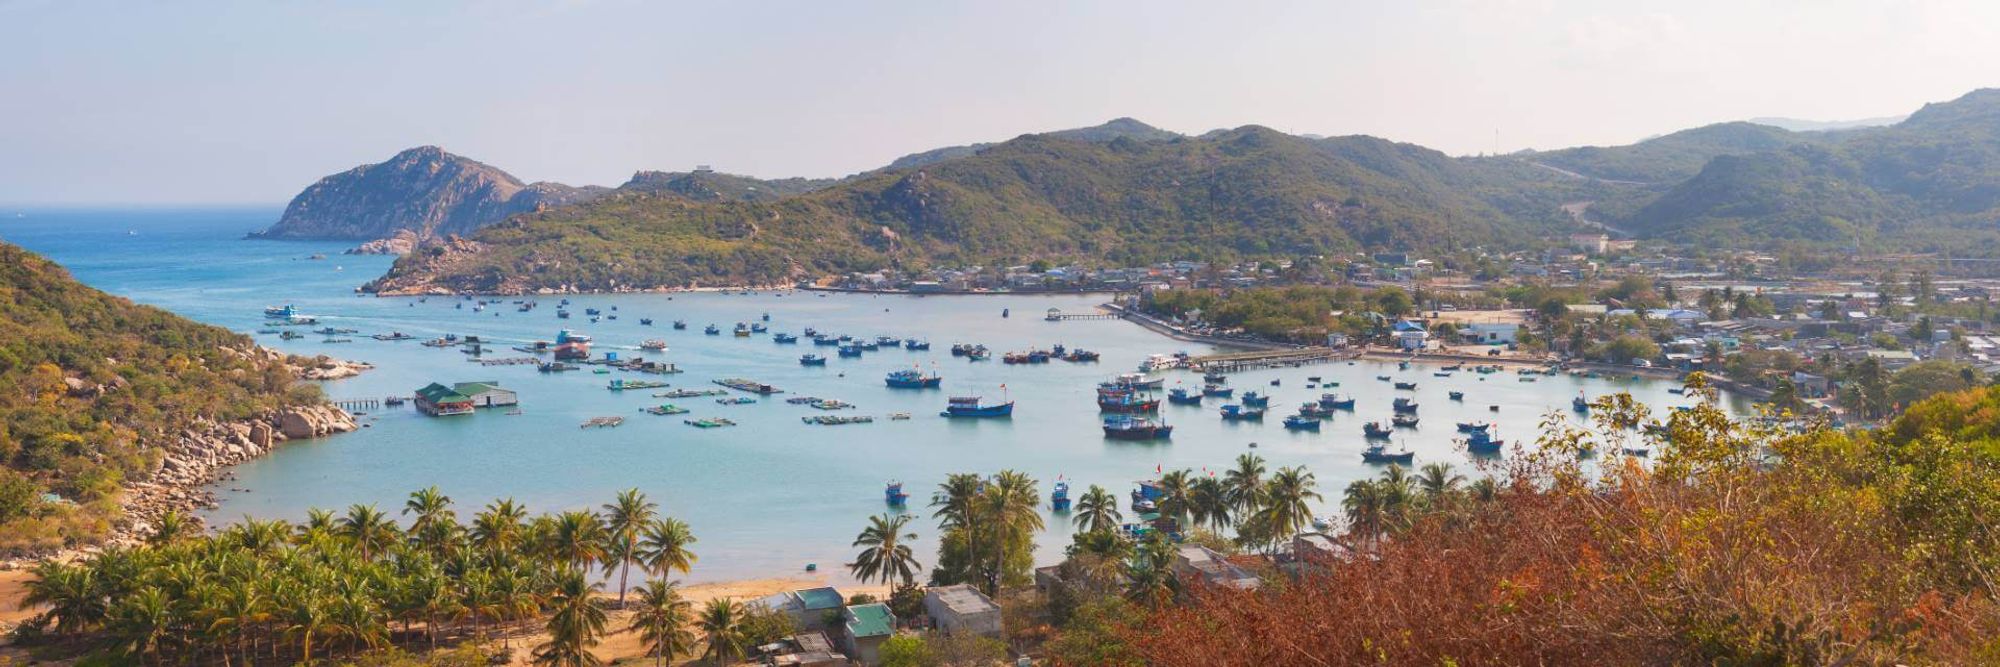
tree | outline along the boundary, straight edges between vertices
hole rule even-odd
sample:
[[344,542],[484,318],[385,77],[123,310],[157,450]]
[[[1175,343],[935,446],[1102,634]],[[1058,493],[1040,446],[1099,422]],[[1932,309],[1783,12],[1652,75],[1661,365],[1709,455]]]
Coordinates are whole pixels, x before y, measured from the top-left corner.
[[647,570],[656,577],[664,577],[675,571],[685,574],[690,572],[693,565],[698,559],[689,547],[697,541],[685,522],[675,518],[669,517],[651,522],[647,525],[643,539],[639,546],[640,553]]
[[744,607],[732,599],[722,598],[710,601],[705,605],[696,624],[704,632],[707,648],[703,655],[719,662],[726,662],[740,657],[744,654],[745,644],[742,629]]
[[1085,493],[1076,501],[1076,523],[1083,532],[1109,532],[1115,529],[1122,520],[1117,498],[1104,490],[1101,486],[1091,485]]
[[598,516],[590,511],[567,511],[556,516],[548,536],[548,549],[555,558],[576,568],[586,570],[606,558],[605,533]]
[[1301,467],[1286,467],[1278,470],[1266,485],[1266,505],[1262,511],[1268,538],[1274,541],[1291,537],[1311,525],[1312,519],[1309,502],[1320,500],[1321,496],[1315,489],[1316,483],[1314,475]]
[[1236,516],[1248,517],[1256,513],[1263,504],[1265,465],[1264,459],[1256,454],[1244,453],[1237,457],[1235,467],[1226,472],[1223,479],[1229,501]]
[[925,667],[932,664],[933,657],[923,637],[916,635],[897,635],[883,641],[878,650],[879,664],[883,667]]
[[617,558],[607,560],[606,567],[617,566],[620,571],[618,605],[622,608],[624,604],[629,572],[633,563],[642,559],[642,553],[639,548],[640,533],[653,521],[657,514],[658,505],[648,500],[636,487],[618,493],[614,502],[603,505],[605,531],[611,542],[617,545],[614,551]]
[[917,570],[921,567],[914,557],[910,548],[904,541],[916,539],[916,535],[905,528],[911,517],[907,515],[894,515],[884,514],[870,518],[870,525],[859,534],[851,546],[864,547],[853,563],[847,564],[850,571],[861,581],[878,580],[886,584],[898,579],[906,586],[913,583]]
[[639,590],[638,607],[634,612],[627,630],[639,632],[641,640],[659,667],[664,667],[677,655],[692,651],[694,644],[694,637],[690,627],[692,623],[692,604],[682,597],[675,583],[662,579],[649,579]]
[[1175,552],[1172,544],[1162,535],[1154,533],[1150,538],[1141,543],[1131,556],[1125,568],[1126,588],[1126,597],[1134,602],[1155,608],[1169,601],[1178,590],[1179,581],[1172,569],[1172,564]]
[[594,595],[601,589],[600,585],[588,582],[582,569],[567,566],[556,573],[553,591],[549,598],[550,614],[544,628],[550,639],[535,648],[533,658],[535,664],[559,667],[584,667],[597,665],[601,663],[589,649],[597,645],[607,626],[607,614],[602,601]]
[[1427,463],[1420,468],[1416,481],[1420,501],[1425,507],[1434,509],[1447,507],[1455,501],[1465,480],[1463,476],[1455,473],[1449,464],[1439,462]]
[[1164,518],[1171,518],[1178,525],[1186,526],[1193,509],[1192,486],[1193,480],[1191,471],[1184,469],[1177,469],[1166,472],[1158,481],[1156,486],[1161,496],[1155,501],[1159,515]]
[[397,526],[374,506],[355,504],[350,507],[346,515],[339,520],[336,528],[337,534],[349,540],[357,550],[364,561],[371,560],[397,541]]
[[411,493],[405,504],[401,514],[406,515],[415,515],[408,532],[420,540],[429,540],[428,546],[436,547],[440,542],[439,536],[435,534],[441,526],[456,526],[455,516],[450,508],[452,501],[435,486]]

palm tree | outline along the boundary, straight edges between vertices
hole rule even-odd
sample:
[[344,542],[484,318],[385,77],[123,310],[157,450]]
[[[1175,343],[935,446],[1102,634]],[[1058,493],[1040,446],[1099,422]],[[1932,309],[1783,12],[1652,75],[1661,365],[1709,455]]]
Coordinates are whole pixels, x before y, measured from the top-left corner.
[[347,515],[338,520],[335,533],[346,538],[354,545],[363,561],[369,561],[395,543],[397,536],[397,526],[373,505],[354,504],[349,509]]
[[176,618],[166,594],[157,587],[147,585],[119,603],[109,623],[114,633],[124,644],[120,647],[124,653],[145,659],[150,656],[156,656],[175,628]]
[[1286,539],[1302,531],[1311,524],[1312,518],[1309,501],[1317,501],[1323,497],[1315,490],[1316,482],[1314,475],[1301,467],[1286,467],[1278,470],[1267,483],[1265,495],[1266,504],[1262,511],[1269,532],[1267,536],[1273,540]]
[[226,633],[235,638],[236,647],[245,666],[252,664],[249,644],[249,638],[254,630],[270,620],[271,616],[266,601],[253,580],[238,580],[230,583],[221,597],[208,627],[210,633]]
[[1118,506],[1117,498],[1097,485],[1091,485],[1086,492],[1076,502],[1076,521],[1083,532],[1109,532],[1115,529],[1123,519]]
[[689,548],[696,540],[687,524],[678,519],[667,517],[650,523],[646,526],[642,540],[639,545],[639,555],[648,572],[663,578],[676,570],[684,574],[688,573],[698,558]]
[[1493,477],[1483,477],[1471,484],[1468,489],[1468,495],[1472,500],[1483,503],[1497,499],[1501,491],[1499,484]]
[[445,495],[435,485],[412,493],[405,503],[401,515],[415,515],[407,533],[420,539],[433,540],[428,546],[435,548],[438,536],[442,534],[440,528],[446,525],[456,526],[456,517],[450,506],[452,502],[451,498]]
[[523,531],[521,524],[526,515],[526,510],[510,498],[492,502],[474,518],[471,532],[474,545],[487,552],[510,551],[520,544]]
[[168,510],[159,517],[153,524],[153,532],[145,539],[148,545],[156,547],[171,545],[187,537],[192,530],[178,511]]
[[1349,484],[1345,491],[1342,503],[1349,529],[1371,539],[1381,534],[1387,521],[1387,511],[1380,488],[1374,480],[1355,480]]
[[656,518],[658,506],[635,487],[618,493],[614,502],[603,505],[605,530],[615,546],[612,550],[617,558],[607,560],[607,567],[615,565],[620,569],[618,606],[624,607],[628,578],[632,563],[640,559],[639,543],[640,533]]
[[1190,508],[1195,525],[1211,525],[1217,529],[1225,529],[1233,523],[1226,485],[1220,479],[1211,476],[1195,479],[1190,492]]
[[1442,508],[1450,504],[1461,491],[1465,478],[1455,473],[1450,465],[1442,462],[1433,462],[1425,465],[1420,469],[1416,481],[1420,499],[1425,506],[1431,508]]
[[916,533],[904,531],[912,516],[905,514],[893,516],[886,514],[870,517],[870,525],[861,532],[851,546],[863,547],[855,562],[848,564],[850,571],[863,582],[876,578],[886,584],[899,577],[905,586],[913,584],[916,572],[921,567],[905,540],[916,540]]
[[1160,516],[1171,518],[1178,524],[1186,524],[1192,511],[1192,478],[1191,471],[1184,469],[1177,469],[1164,474],[1157,483],[1161,496],[1155,501]]
[[549,602],[551,612],[545,628],[550,640],[536,647],[533,656],[534,664],[561,667],[581,667],[599,665],[600,661],[588,650],[597,644],[607,625],[607,615],[602,602],[595,597],[600,585],[588,582],[583,571],[577,568],[565,568],[556,574],[553,590]]
[[1019,554],[1009,546],[1027,547],[1031,545],[1032,536],[1044,528],[1035,480],[1025,474],[1011,470],[1004,470],[994,475],[984,495],[983,510],[994,533],[993,556],[988,572],[988,595],[996,595],[1009,565],[1009,556]]
[[729,598],[720,598],[709,601],[703,609],[696,625],[706,636],[707,648],[702,657],[712,657],[719,663],[724,663],[743,654],[744,644],[742,625],[744,610],[742,605]]
[[21,602],[23,607],[45,606],[49,609],[42,615],[55,621],[54,631],[58,634],[68,634],[80,632],[96,626],[105,621],[109,613],[108,600],[101,590],[96,568],[71,565],[50,559],[38,564],[35,571],[36,578],[28,584],[28,593]]
[[662,579],[650,579],[640,589],[640,597],[627,631],[640,631],[640,637],[659,667],[663,667],[676,655],[690,651],[695,643],[690,627],[693,605],[681,596],[675,583]]
[[288,606],[286,613],[286,634],[298,636],[301,649],[301,663],[311,664],[313,642],[316,635],[322,632],[330,623],[331,617],[324,593],[316,590],[306,590],[298,593]]
[[554,560],[585,570],[604,559],[606,553],[604,528],[596,514],[588,511],[571,511],[558,514],[550,527],[548,553]]
[[1245,453],[1237,456],[1235,468],[1225,473],[1223,480],[1227,493],[1227,498],[1238,517],[1248,517],[1256,513],[1262,506],[1262,494],[1264,490],[1265,460],[1255,454]]
[[1171,568],[1174,552],[1172,545],[1163,538],[1147,539],[1134,551],[1125,568],[1126,596],[1133,601],[1155,608],[1170,599],[1179,581]]

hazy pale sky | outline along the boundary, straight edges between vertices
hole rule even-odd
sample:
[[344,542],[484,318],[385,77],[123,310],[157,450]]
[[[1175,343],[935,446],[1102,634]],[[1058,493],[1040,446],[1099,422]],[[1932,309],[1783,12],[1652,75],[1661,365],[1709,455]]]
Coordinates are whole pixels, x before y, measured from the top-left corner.
[[0,0],[0,203],[173,203],[282,202],[319,177],[426,143],[493,164],[526,179],[615,186],[637,169],[686,169],[698,163],[757,176],[837,176],[872,168],[908,152],[1131,117],[1183,133],[1257,123],[1293,133],[1377,135],[1461,154],[1622,142],[1705,123],[1761,116],[1835,120],[1894,115],[2000,82],[2000,2],[1675,0],[1664,2],[1530,0],[1257,2],[645,2],[612,0],[105,2],[86,0]]

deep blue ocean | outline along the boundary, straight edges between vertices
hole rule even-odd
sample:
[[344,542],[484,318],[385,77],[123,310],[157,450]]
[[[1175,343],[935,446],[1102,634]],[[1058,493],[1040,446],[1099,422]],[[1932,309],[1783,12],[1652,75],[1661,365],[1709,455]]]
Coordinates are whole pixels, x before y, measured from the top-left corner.
[[[1177,429],[1171,441],[1146,444],[1105,440],[1093,400],[1095,383],[1134,369],[1148,354],[1210,351],[1119,321],[1044,322],[1044,310],[1086,311],[1105,296],[922,296],[790,293],[573,296],[569,321],[554,316],[559,297],[541,296],[539,309],[518,314],[508,298],[480,313],[462,299],[360,297],[353,289],[387,269],[392,257],[339,255],[352,243],[242,240],[278,217],[278,207],[0,210],[0,238],[53,258],[91,286],[248,334],[262,327],[264,306],[294,304],[326,325],[360,330],[346,343],[257,335],[264,345],[299,354],[326,354],[374,363],[377,370],[324,387],[334,399],[407,395],[427,382],[494,381],[519,393],[522,412],[429,419],[407,407],[378,409],[360,418],[370,426],[350,435],[288,444],[272,456],[235,468],[238,479],[221,484],[216,521],[246,516],[301,519],[308,508],[374,503],[394,513],[410,491],[435,484],[456,500],[462,518],[496,497],[512,497],[539,512],[594,507],[635,486],[691,525],[699,540],[693,581],[793,575],[812,562],[839,581],[854,537],[871,514],[884,513],[883,484],[901,479],[913,494],[920,560],[932,561],[935,529],[924,503],[948,473],[1020,469],[1041,480],[1044,495],[1056,479],[1103,486],[1121,497],[1157,469],[1225,470],[1239,453],[1255,452],[1277,466],[1305,465],[1316,474],[1325,514],[1337,514],[1341,488],[1380,469],[1360,462],[1362,422],[1388,418],[1392,396],[1415,396],[1421,403],[1422,427],[1397,435],[1423,462],[1446,461],[1470,477],[1479,474],[1455,444],[1455,421],[1495,421],[1503,439],[1531,438],[1540,419],[1578,394],[1629,391],[1658,408],[1687,402],[1662,382],[1549,376],[1528,384],[1509,374],[1433,376],[1434,368],[1365,362],[1241,373],[1230,384],[1276,394],[1264,423],[1222,422],[1214,407],[1163,406],[1163,414]],[[456,350],[368,339],[369,334],[398,330],[425,339],[453,332],[503,343],[487,358],[524,356],[505,347],[551,338],[565,326],[595,337],[597,350],[635,354],[644,339],[664,339],[682,375],[539,373],[531,366],[484,367]],[[796,357],[834,348],[776,344],[766,335],[736,339],[725,330],[769,313],[771,330],[928,338],[931,352],[888,350],[803,368]],[[709,388],[712,378],[750,377],[787,390],[751,405],[718,405],[710,398],[674,400],[694,414],[658,417],[641,412],[657,390],[612,392],[605,385],[617,377],[666,380],[676,387]],[[1328,419],[1319,433],[1288,432],[1279,421],[1289,408],[1322,392],[1304,386],[1316,374],[1360,399],[1359,410]],[[976,394],[1018,402],[1012,420],[955,420],[938,417],[947,395]],[[1001,365],[998,353],[1059,344],[1102,352],[1098,364]],[[782,400],[797,395],[842,399],[876,423],[818,427],[799,420],[822,412]],[[943,390],[886,389],[883,375],[916,365],[944,376]],[[1065,516],[1050,514],[1037,556],[1057,560],[1071,530]],[[949,356],[948,346],[960,341],[987,344],[997,358],[977,364]],[[741,426],[706,430],[683,425],[686,417],[728,417]],[[626,417],[620,428],[580,430],[579,423],[596,416]],[[1420,382],[1416,392],[1394,392],[1379,374]],[[583,310],[615,308],[619,319],[590,323]],[[1200,377],[1177,370],[1166,381],[1199,387]],[[710,322],[725,328],[723,336],[702,335]],[[1467,393],[1463,403],[1446,400],[1450,389]],[[906,422],[885,419],[893,411],[913,414]],[[684,332],[667,326],[677,318],[692,325]]]

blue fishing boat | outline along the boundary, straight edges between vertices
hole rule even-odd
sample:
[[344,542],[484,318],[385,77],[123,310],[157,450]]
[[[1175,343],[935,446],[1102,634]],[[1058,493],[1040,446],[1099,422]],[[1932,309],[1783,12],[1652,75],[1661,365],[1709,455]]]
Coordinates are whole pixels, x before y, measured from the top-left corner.
[[851,344],[865,351],[878,351],[880,347],[878,343],[871,341],[857,341],[852,342]]
[[1219,385],[1211,384],[1203,386],[1202,395],[1211,397],[1226,398],[1233,396],[1233,388],[1224,387]]
[[1491,454],[1500,452],[1504,445],[1504,441],[1492,437],[1488,430],[1482,429],[1469,432],[1468,437],[1460,441],[1468,451],[1477,454]]
[[653,325],[653,320],[650,318],[641,318],[639,323],[643,326],[649,326]]
[[883,335],[885,336],[878,336],[874,342],[880,346],[889,347],[901,346],[902,340],[896,337]]
[[905,349],[911,351],[926,351],[930,349],[930,343],[927,341],[921,341],[914,339],[907,339],[902,343]]
[[556,312],[557,317],[560,319],[569,319],[571,315],[569,311],[563,310],[559,308]]
[[1069,484],[1065,481],[1058,481],[1054,484],[1051,496],[1051,510],[1057,512],[1065,512],[1070,511],[1071,501],[1069,497]]
[[752,333],[763,333],[768,332],[768,326],[760,322],[759,322],[750,324],[750,329]]
[[780,344],[795,344],[799,340],[798,336],[791,334],[780,332],[773,335],[773,342]]
[[1097,392],[1097,402],[1101,411],[1117,413],[1146,413],[1157,412],[1160,404],[1158,399],[1139,392],[1136,388],[1115,382],[1100,383]]
[[676,330],[684,330],[688,328],[687,323],[683,320],[675,320],[672,324],[672,328]]
[[1103,422],[1102,430],[1106,438],[1122,440],[1150,440],[1171,438],[1173,427],[1144,417],[1137,417],[1125,414],[1109,416]]
[[1363,425],[1364,436],[1369,439],[1384,439],[1389,438],[1393,430],[1390,426],[1377,422],[1369,422]]
[[1391,450],[1384,444],[1374,444],[1363,451],[1363,462],[1376,463],[1385,463],[1408,464],[1412,463],[1414,459],[1414,453],[1406,449],[1396,450]]
[[917,389],[936,388],[941,387],[941,376],[933,374],[925,375],[922,371],[914,369],[894,371],[886,375],[885,380],[888,387],[893,388]]
[[1448,399],[1455,401],[1462,401],[1464,397],[1464,393],[1461,391],[1448,391]]
[[1344,398],[1340,398],[1338,394],[1323,394],[1319,401],[1320,405],[1329,410],[1347,410],[1351,411],[1355,409],[1356,399],[1352,397]]
[[1176,387],[1168,392],[1168,399],[1171,403],[1185,405],[1200,405],[1203,398],[1203,394],[1196,392],[1190,392],[1183,388]]
[[1572,399],[1572,408],[1575,412],[1582,413],[1587,413],[1590,408],[1589,402],[1581,395]]
[[1392,406],[1393,410],[1398,413],[1414,413],[1418,411],[1419,405],[1415,400],[1404,397],[1399,397],[1394,400]]
[[817,346],[835,346],[841,343],[836,337],[822,334],[813,336],[813,344]]
[[1394,382],[1394,388],[1398,390],[1415,390],[1418,385],[1414,382]]
[[845,358],[857,358],[863,356],[863,350],[859,345],[843,345],[838,348],[838,356]]
[[903,506],[909,498],[909,494],[903,491],[903,484],[899,481],[891,481],[886,484],[885,489],[885,502],[891,506]]
[[1332,416],[1332,410],[1323,406],[1317,401],[1303,402],[1299,407],[1298,415],[1310,418],[1319,419],[1327,418]]
[[715,324],[710,324],[705,327],[704,332],[707,335],[719,335],[721,330]]
[[808,354],[802,355],[799,359],[799,363],[804,366],[826,366],[827,360],[825,357],[815,354]]
[[1492,424],[1488,423],[1468,422],[1458,422],[1455,427],[1459,432],[1468,433],[1487,433]]
[[1222,406],[1220,413],[1224,421],[1261,421],[1265,413],[1265,409],[1246,407],[1234,404]]
[[1322,423],[1318,420],[1302,414],[1287,417],[1283,423],[1285,428],[1289,430],[1319,431]]
[[767,312],[761,313],[761,320],[765,322],[769,322],[771,318],[770,314]]
[[965,417],[978,418],[1011,416],[1015,404],[1010,401],[997,404],[982,404],[980,396],[969,396],[967,397],[949,397],[946,409],[940,415],[946,417]]
[[263,309],[264,316],[269,319],[289,319],[299,314],[296,308],[290,304],[279,307],[267,307]]
[[1245,406],[1252,407],[1268,407],[1270,396],[1261,394],[1255,391],[1248,391],[1242,396],[1241,401]]
[[736,337],[748,337],[751,335],[752,331],[748,324],[740,322],[735,325],[732,334]]
[[808,338],[812,337],[817,336],[819,332],[815,328],[811,327],[806,327],[803,331],[803,335]]
[[597,316],[602,314],[600,309],[594,308],[585,308],[585,315]]
[[970,361],[985,361],[991,359],[991,352],[983,345],[974,347],[965,357]]
[[1391,421],[1393,427],[1397,427],[1414,428],[1418,426],[1420,418],[1412,414],[1407,414],[1399,413],[1392,415]]

